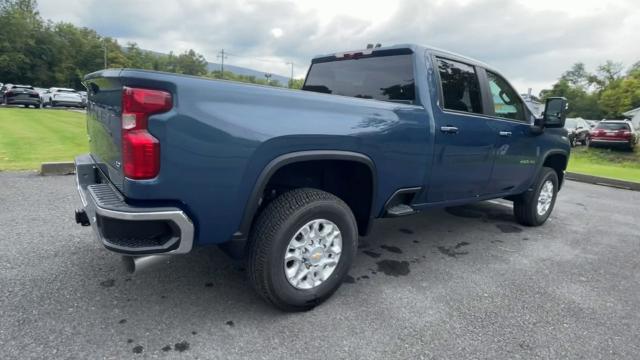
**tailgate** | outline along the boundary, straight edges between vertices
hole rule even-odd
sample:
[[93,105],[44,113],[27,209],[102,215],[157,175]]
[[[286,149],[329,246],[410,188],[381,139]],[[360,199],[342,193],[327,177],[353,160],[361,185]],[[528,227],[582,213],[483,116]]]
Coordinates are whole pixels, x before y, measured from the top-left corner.
[[[164,82],[153,79],[142,79],[136,76],[126,76],[127,70],[105,70],[85,76],[85,85],[88,90],[87,123],[91,155],[102,171],[117,188],[123,191],[124,183],[130,181],[155,179],[159,175],[160,167],[160,146],[161,134],[154,134],[149,128],[163,122],[158,118],[173,108],[172,93]],[[148,73],[151,78],[161,77],[161,74]]]
[[88,90],[87,127],[91,155],[101,170],[111,181],[115,186],[122,190],[123,180],[121,146],[121,101],[122,85],[117,77],[119,70],[101,72],[105,77],[98,75],[85,79],[85,84]]

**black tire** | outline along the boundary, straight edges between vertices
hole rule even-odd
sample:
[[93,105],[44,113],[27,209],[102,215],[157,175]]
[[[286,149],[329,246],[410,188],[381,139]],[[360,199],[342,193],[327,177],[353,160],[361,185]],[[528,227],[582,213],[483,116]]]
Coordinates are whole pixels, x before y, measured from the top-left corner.
[[27,104],[22,105],[25,107],[23,108],[28,108],[31,106]]
[[[552,169],[547,167],[543,167],[531,189],[515,198],[513,206],[514,214],[517,222],[526,226],[540,226],[548,219],[554,207],[557,197],[559,183],[557,173]],[[543,186],[549,180],[553,186],[553,194],[550,205],[544,214],[538,214],[537,208],[538,201]]]
[[[306,311],[318,305],[330,297],[339,287],[347,274],[357,250],[358,231],[355,218],[348,205],[332,194],[315,189],[301,188],[284,193],[267,205],[254,224],[249,240],[248,273],[250,281],[258,294],[279,309],[286,311]],[[319,285],[310,289],[299,289],[290,284],[286,277],[284,267],[284,257],[290,241],[303,226],[314,219],[326,219],[334,223],[342,234],[342,250],[339,261],[331,275]]]

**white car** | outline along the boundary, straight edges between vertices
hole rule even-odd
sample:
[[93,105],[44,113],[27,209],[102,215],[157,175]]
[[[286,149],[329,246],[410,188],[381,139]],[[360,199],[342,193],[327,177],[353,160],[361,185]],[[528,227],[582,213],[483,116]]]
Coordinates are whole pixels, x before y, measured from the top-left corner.
[[55,88],[55,87],[47,90],[41,94],[42,105],[51,107],[60,106],[81,107],[81,108],[85,107],[85,102],[83,102],[82,97],[78,92],[73,89],[65,88]]

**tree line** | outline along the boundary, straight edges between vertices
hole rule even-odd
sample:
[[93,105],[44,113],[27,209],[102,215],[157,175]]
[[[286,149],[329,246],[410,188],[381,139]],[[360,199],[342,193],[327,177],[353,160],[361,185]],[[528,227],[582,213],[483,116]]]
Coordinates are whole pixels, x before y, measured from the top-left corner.
[[[208,64],[204,56],[191,49],[179,54],[161,54],[141,49],[136,43],[127,43],[124,47],[115,39],[99,35],[95,30],[63,22],[56,23],[43,19],[37,11],[37,0],[0,0],[0,82],[28,84],[41,87],[50,87],[55,86],[81,89],[84,75],[105,68],[135,68],[225,79],[276,86],[284,86],[277,81],[235,74],[225,70],[224,75],[218,71],[209,72],[207,68]],[[301,80],[294,79],[292,87],[301,87]]]
[[625,71],[623,64],[609,60],[605,63],[598,66],[594,72],[587,71],[583,63],[577,63],[564,73],[552,87],[541,91],[540,96],[543,99],[554,96],[562,96],[567,98],[569,102],[569,117],[581,117],[587,119],[599,120],[604,118],[611,119],[623,118],[623,113],[634,108],[640,107],[640,60]]

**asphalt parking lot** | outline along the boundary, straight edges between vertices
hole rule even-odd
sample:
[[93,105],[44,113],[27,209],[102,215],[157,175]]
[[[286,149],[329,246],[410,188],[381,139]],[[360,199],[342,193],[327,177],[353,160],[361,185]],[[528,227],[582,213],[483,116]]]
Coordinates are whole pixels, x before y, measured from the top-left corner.
[[52,358],[174,358],[229,359],[237,358],[292,359],[364,358],[487,359],[547,358],[638,359],[640,352],[640,193],[567,181],[551,219],[541,228],[524,228],[513,222],[510,206],[488,202],[444,210],[435,210],[411,217],[376,222],[373,235],[361,240],[361,250],[347,282],[328,302],[305,314],[285,314],[263,303],[251,290],[242,267],[233,263],[215,249],[203,249],[132,277],[122,269],[119,258],[100,248],[89,229],[75,225],[72,212],[79,204],[72,176],[46,177],[25,173],[0,173],[0,359]]

